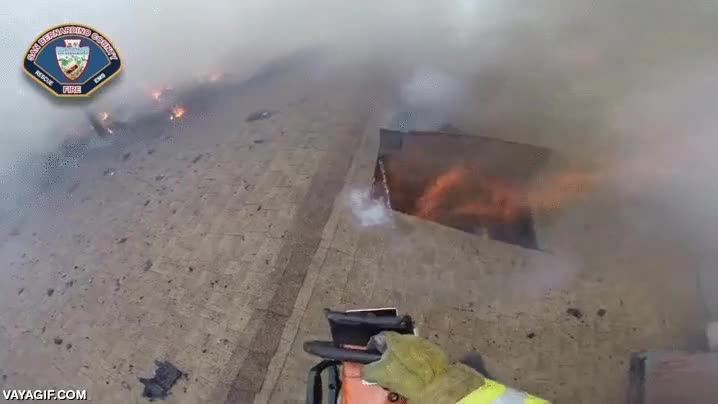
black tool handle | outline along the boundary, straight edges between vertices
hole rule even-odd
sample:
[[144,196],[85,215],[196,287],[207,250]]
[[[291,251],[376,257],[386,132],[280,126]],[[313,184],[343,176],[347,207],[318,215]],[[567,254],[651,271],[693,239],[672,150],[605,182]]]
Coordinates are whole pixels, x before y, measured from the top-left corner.
[[365,327],[369,326],[377,328],[381,331],[404,331],[408,329],[413,329],[413,322],[410,316],[406,315],[400,316],[375,316],[370,314],[365,314],[361,312],[339,312],[326,309],[325,314],[330,324],[336,324],[348,326],[358,326]]
[[338,399],[341,386],[337,367],[339,362],[328,360],[324,360],[309,370],[308,381],[305,404],[323,404],[324,390],[322,380],[322,373],[327,370],[327,404],[335,404],[339,403]]
[[366,346],[372,337],[384,331],[393,331],[402,334],[412,334],[414,331],[414,326],[411,317],[407,315],[400,316],[390,315],[377,315],[377,311],[371,312],[337,312],[326,309],[325,314],[329,323],[333,342],[338,346]]
[[367,364],[378,361],[382,358],[380,353],[363,350],[338,347],[331,342],[327,341],[309,341],[304,344],[304,351],[306,352],[325,359],[343,362],[343,361]]

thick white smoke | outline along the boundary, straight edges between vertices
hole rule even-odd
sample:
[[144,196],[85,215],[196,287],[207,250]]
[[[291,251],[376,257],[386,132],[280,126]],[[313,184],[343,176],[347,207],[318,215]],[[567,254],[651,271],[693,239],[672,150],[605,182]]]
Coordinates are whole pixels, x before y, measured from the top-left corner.
[[371,198],[369,190],[365,190],[353,189],[349,195],[349,205],[355,218],[362,227],[368,227],[392,224],[393,222],[392,212],[384,201]]
[[462,95],[461,82],[448,74],[441,71],[425,67],[419,67],[414,71],[406,82],[401,86],[400,93],[401,97],[400,109],[404,112],[410,112],[417,119],[412,129],[425,130],[437,130],[443,125],[448,123],[451,117],[451,113],[459,109]]

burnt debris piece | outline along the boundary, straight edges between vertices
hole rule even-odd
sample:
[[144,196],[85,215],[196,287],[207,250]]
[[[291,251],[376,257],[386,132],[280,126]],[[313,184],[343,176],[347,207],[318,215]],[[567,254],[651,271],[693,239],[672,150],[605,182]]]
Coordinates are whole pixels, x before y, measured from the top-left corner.
[[177,381],[183,374],[177,367],[168,361],[155,361],[156,369],[153,377],[149,379],[145,378],[139,378],[139,381],[145,386],[143,392],[143,397],[147,398],[151,401],[167,398],[171,389]]
[[273,115],[273,112],[268,110],[262,110],[251,113],[246,119],[247,122],[252,122],[254,121],[267,119]]
[[96,111],[86,110],[85,114],[90,123],[92,128],[99,137],[106,138],[112,134],[112,130],[108,126],[106,122],[106,117],[104,120]]

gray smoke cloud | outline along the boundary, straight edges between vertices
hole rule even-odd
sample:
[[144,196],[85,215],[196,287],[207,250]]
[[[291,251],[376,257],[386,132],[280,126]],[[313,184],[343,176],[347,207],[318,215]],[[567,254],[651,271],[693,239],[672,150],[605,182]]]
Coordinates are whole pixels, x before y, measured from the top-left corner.
[[451,113],[459,109],[462,99],[462,90],[460,81],[442,71],[424,67],[418,67],[400,88],[400,109],[410,113],[415,118],[411,129],[426,130],[436,130],[451,120]]

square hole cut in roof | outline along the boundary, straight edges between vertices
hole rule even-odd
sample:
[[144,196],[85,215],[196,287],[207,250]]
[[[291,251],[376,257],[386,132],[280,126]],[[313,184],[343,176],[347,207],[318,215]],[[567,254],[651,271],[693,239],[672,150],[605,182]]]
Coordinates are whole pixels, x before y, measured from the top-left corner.
[[380,130],[380,148],[375,167],[373,194],[374,198],[382,198],[396,211],[426,219],[470,233],[487,236],[492,239],[534,249],[538,248],[528,190],[529,184],[548,159],[549,151],[543,148],[477,136],[458,135],[439,132],[406,132]]

